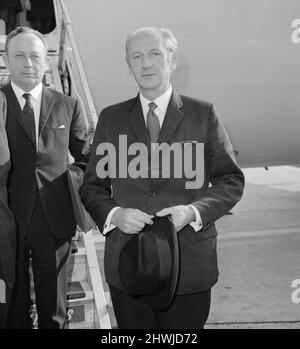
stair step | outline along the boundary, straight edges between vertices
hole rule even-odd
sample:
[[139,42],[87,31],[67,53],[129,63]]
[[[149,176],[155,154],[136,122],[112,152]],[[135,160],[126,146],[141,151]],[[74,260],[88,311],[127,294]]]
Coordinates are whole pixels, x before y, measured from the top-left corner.
[[70,284],[67,297],[68,301],[67,309],[68,323],[70,329],[75,328],[95,328],[95,313],[94,300],[93,293],[89,285],[85,282],[75,282]]

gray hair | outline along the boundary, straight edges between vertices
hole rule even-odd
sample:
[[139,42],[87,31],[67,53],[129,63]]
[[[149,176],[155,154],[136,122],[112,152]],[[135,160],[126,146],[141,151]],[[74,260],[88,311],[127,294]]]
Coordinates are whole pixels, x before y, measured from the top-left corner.
[[31,28],[24,26],[20,26],[22,27],[18,27],[12,31],[7,35],[7,37],[5,45],[5,49],[6,55],[8,55],[8,51],[9,43],[13,38],[20,34],[32,34],[36,36],[41,40],[45,47],[45,52],[47,55],[47,44],[42,34],[39,32]]
[[177,40],[173,34],[169,29],[152,27],[144,27],[136,30],[131,33],[127,36],[126,43],[126,57],[128,60],[128,49],[129,43],[132,38],[139,33],[143,32],[147,32],[158,33],[161,37],[167,51],[172,53],[173,57],[177,59],[179,51],[178,47],[178,43]]

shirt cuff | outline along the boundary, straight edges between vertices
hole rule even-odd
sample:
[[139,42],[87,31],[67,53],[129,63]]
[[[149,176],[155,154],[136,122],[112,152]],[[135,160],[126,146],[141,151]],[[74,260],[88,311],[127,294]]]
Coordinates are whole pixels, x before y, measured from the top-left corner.
[[111,223],[111,219],[115,211],[119,208],[121,207],[117,206],[112,209],[111,210],[107,216],[105,223],[103,227],[103,229],[102,234],[105,235],[116,227],[115,225]]
[[195,231],[196,232],[202,229],[202,222],[201,217],[199,212],[196,208],[196,207],[190,204],[190,205],[187,206],[191,207],[194,211],[196,219],[190,223],[191,226]]

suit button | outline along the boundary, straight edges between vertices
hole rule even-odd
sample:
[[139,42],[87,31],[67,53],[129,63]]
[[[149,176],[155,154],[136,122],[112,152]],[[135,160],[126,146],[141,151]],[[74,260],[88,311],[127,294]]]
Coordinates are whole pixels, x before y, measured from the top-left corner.
[[149,192],[149,196],[153,198],[157,197],[158,195],[158,193],[154,192]]

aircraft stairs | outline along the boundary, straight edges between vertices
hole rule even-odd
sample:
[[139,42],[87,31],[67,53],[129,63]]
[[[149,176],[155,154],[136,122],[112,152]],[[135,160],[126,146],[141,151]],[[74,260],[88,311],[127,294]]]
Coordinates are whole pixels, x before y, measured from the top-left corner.
[[[98,262],[103,260],[104,248],[104,239],[98,230],[93,230],[87,233],[77,231],[76,237],[73,238],[72,243],[68,274],[67,309],[67,327],[70,329],[108,329],[112,327],[111,323],[115,322],[107,284],[102,282],[102,279],[104,274],[102,262]],[[38,322],[34,301],[33,282],[31,282],[32,296],[33,301],[32,308],[32,316],[35,328]]]
[[[109,329],[116,326],[113,310],[110,299],[109,290],[104,278],[103,264],[104,250],[104,238],[98,230],[94,230],[84,233],[78,229],[72,243],[68,275],[67,308],[67,320],[69,329],[90,329],[94,328]],[[63,93],[74,96],[80,100],[83,107],[86,119],[92,133],[97,122],[97,113],[90,92],[71,25],[71,21],[66,8],[62,0],[54,0],[56,19],[56,27],[54,31],[44,36],[48,46],[49,68],[44,77],[43,82],[46,86],[57,90]],[[0,87],[9,82],[9,73],[3,62],[5,35],[0,35]],[[37,318],[34,300],[34,294],[33,281],[31,272],[32,316],[35,328],[37,328]],[[70,162],[73,161],[70,155]]]

